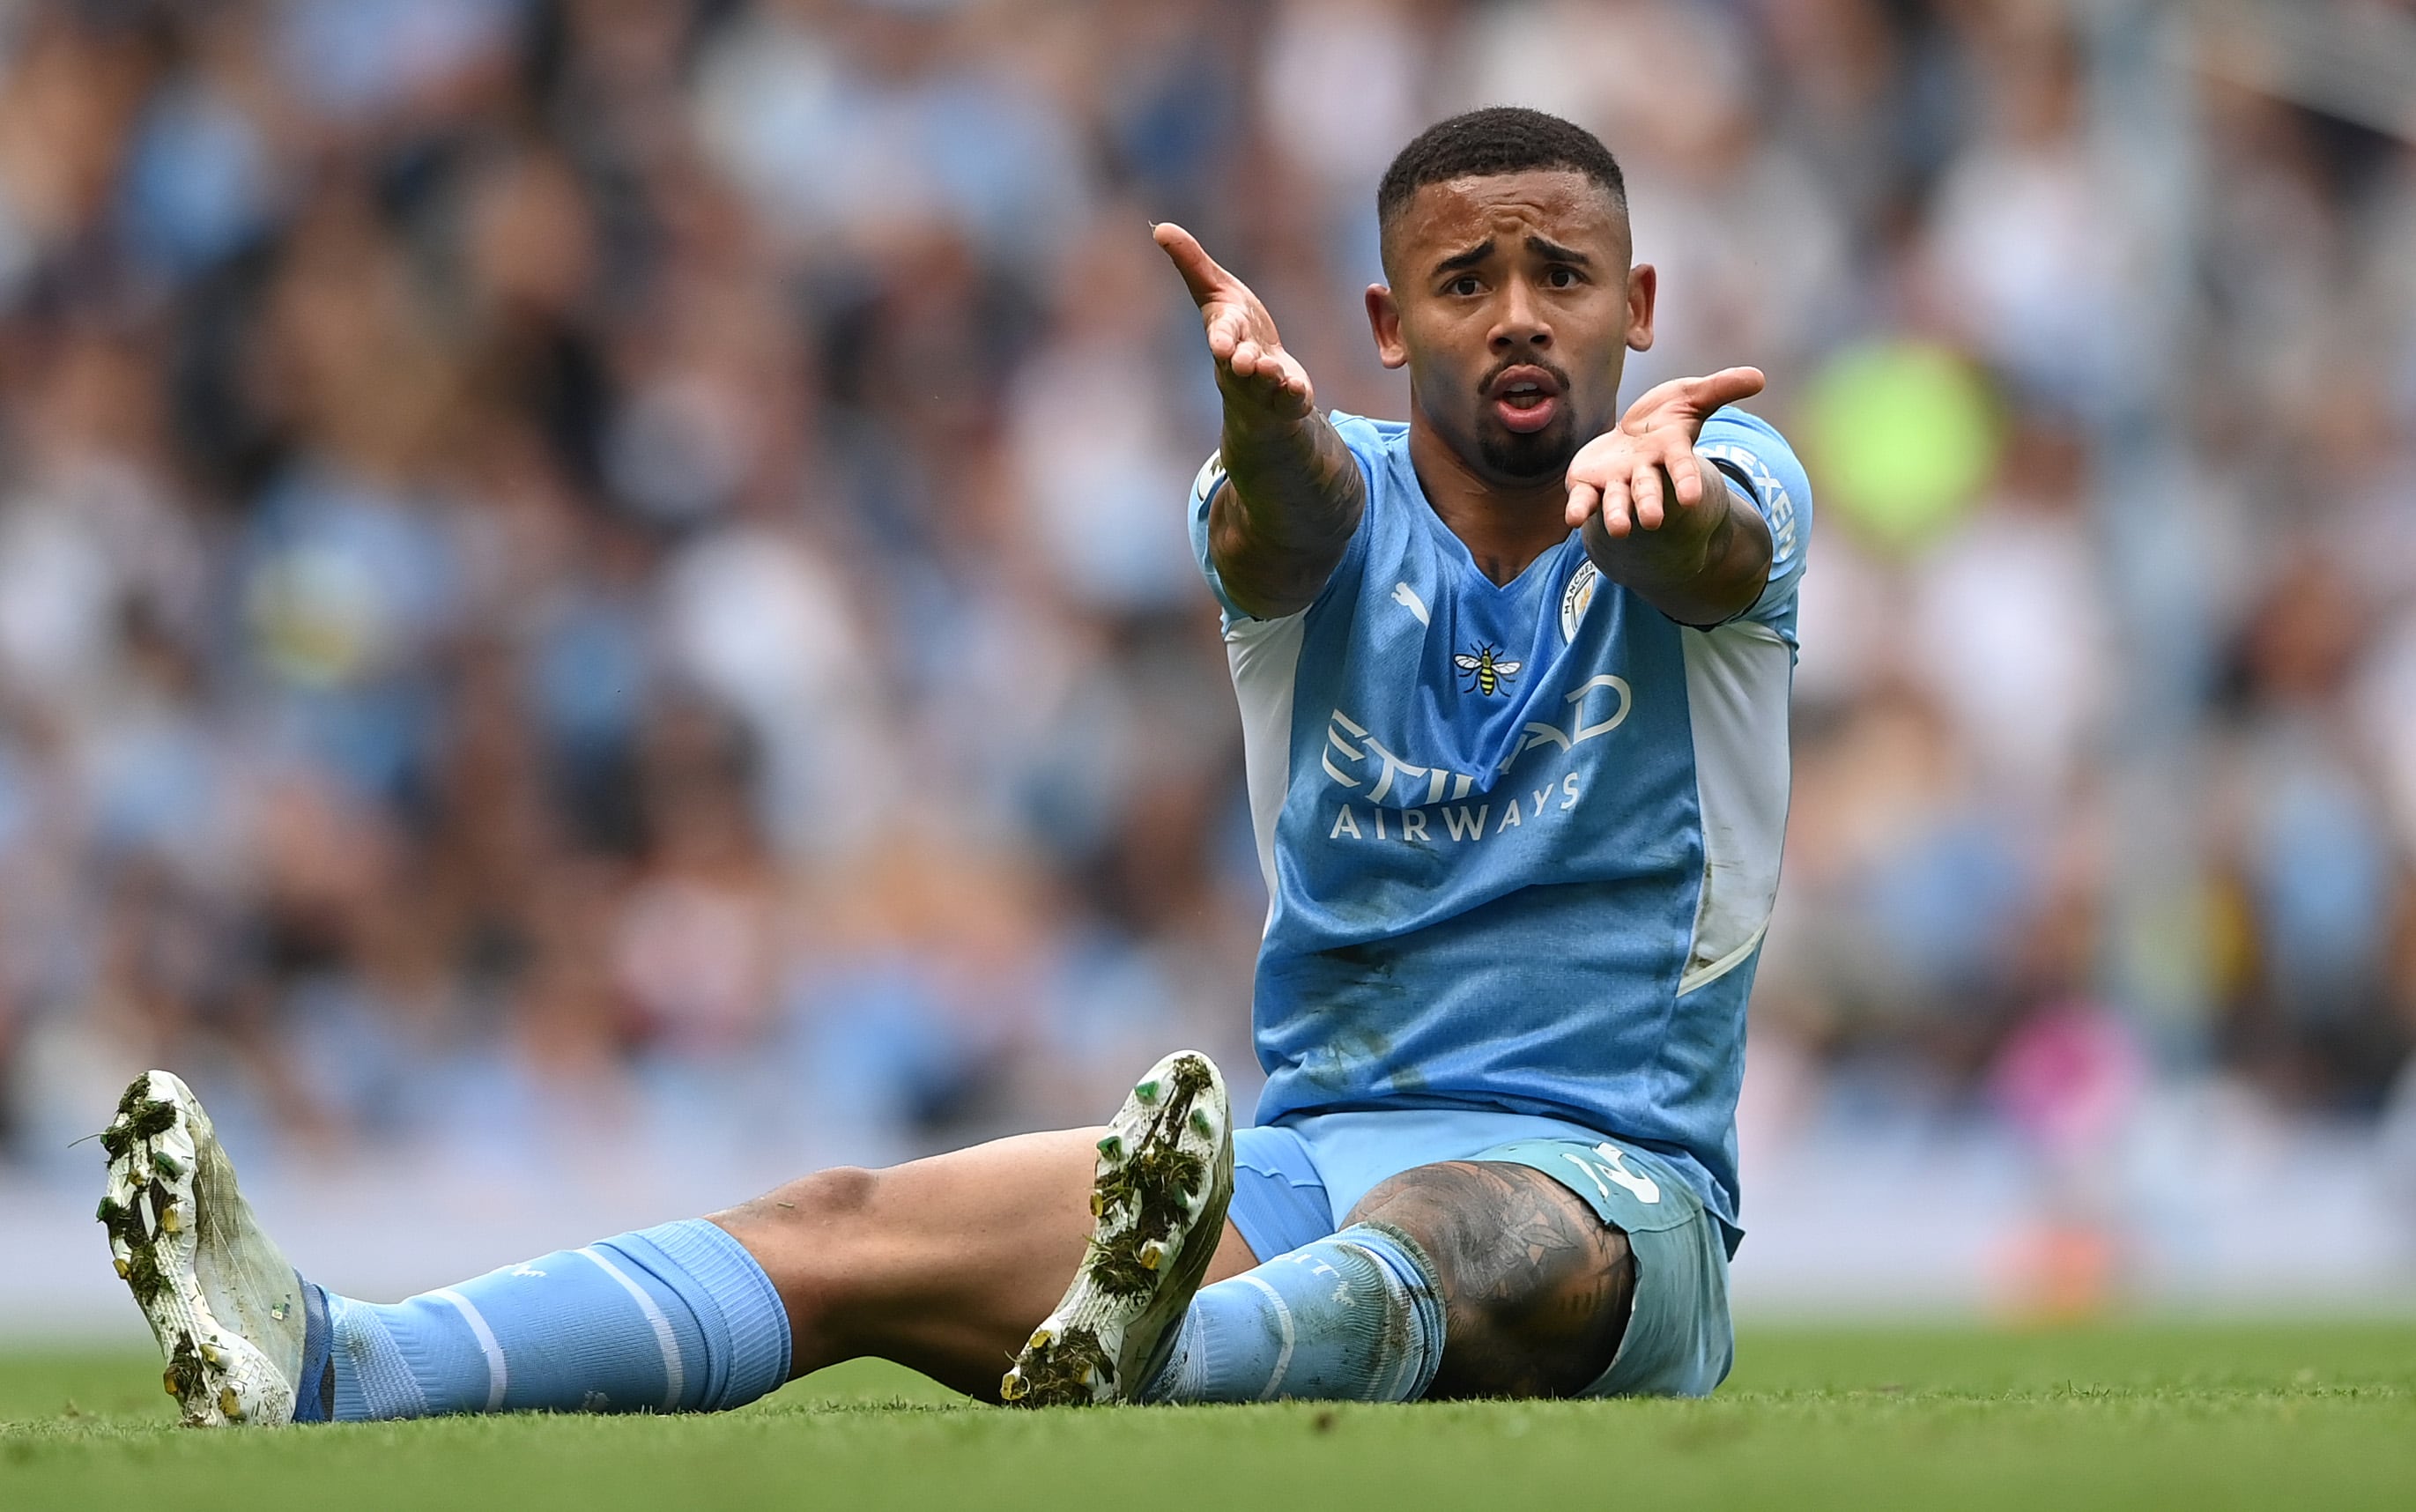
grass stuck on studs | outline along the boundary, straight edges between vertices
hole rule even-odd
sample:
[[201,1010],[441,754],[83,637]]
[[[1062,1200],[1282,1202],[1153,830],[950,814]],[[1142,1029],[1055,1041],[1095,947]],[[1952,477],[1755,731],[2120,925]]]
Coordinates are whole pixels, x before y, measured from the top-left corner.
[[[284,1422],[292,1414],[291,1386],[266,1354],[242,1334],[263,1307],[273,1327],[291,1318],[292,1298],[259,1296],[258,1263],[265,1258],[269,1273],[291,1270],[272,1249],[256,1252],[232,1173],[215,1146],[208,1121],[181,1081],[166,1072],[149,1072],[130,1085],[100,1140],[108,1155],[107,1184],[95,1214],[107,1237],[113,1267],[150,1325],[164,1358],[160,1380],[189,1427],[215,1427],[240,1422]],[[204,1205],[209,1204],[215,1230],[205,1234]]]
[[138,1305],[147,1309],[159,1299],[166,1286],[160,1253],[163,1244],[187,1228],[185,1209],[168,1184],[184,1175],[187,1166],[174,1154],[153,1144],[174,1128],[178,1117],[173,1100],[152,1096],[147,1075],[129,1087],[118,1105],[117,1115],[100,1136],[110,1161],[111,1181],[95,1213],[109,1237],[114,1268],[128,1286]]
[[1085,1403],[1093,1399],[1093,1381],[1113,1378],[1114,1365],[1093,1328],[1070,1327],[1061,1338],[1045,1323],[1029,1340],[1019,1367],[1003,1383],[1002,1397],[1013,1404],[1035,1406]]
[[[176,1262],[170,1248],[188,1227],[184,1203],[170,1184],[186,1173],[187,1164],[159,1143],[177,1126],[177,1111],[172,1098],[158,1096],[147,1074],[129,1086],[118,1104],[116,1115],[99,1138],[109,1157],[109,1183],[95,1213],[109,1240],[113,1267],[149,1319],[170,1293],[167,1269]],[[168,1359],[162,1376],[165,1391],[185,1408],[189,1418],[210,1402],[203,1341],[189,1332],[161,1337]]]
[[1119,1212],[1131,1213],[1131,1220],[1104,1238],[1095,1238],[1090,1272],[1098,1288],[1111,1295],[1135,1296],[1154,1289],[1177,1226],[1192,1217],[1207,1190],[1206,1160],[1182,1147],[1180,1134],[1186,1125],[1198,1139],[1213,1138],[1215,1130],[1205,1111],[1194,1106],[1214,1075],[1202,1058],[1186,1056],[1176,1058],[1165,1079],[1148,1079],[1134,1088],[1133,1103],[1155,1110],[1148,1126],[1132,1142],[1112,1131],[1101,1141],[1098,1172],[1092,1199],[1093,1216],[1105,1221]]
[[1228,1134],[1218,1116],[1221,1105],[1215,1070],[1205,1058],[1187,1051],[1169,1057],[1135,1087],[1099,1144],[1090,1206],[1095,1225],[1080,1269],[1060,1308],[1034,1332],[1000,1386],[1003,1400],[1027,1406],[1090,1404],[1111,1399],[1137,1383],[1124,1380],[1159,1338],[1203,1272],[1222,1221],[1218,1162],[1226,1157]]

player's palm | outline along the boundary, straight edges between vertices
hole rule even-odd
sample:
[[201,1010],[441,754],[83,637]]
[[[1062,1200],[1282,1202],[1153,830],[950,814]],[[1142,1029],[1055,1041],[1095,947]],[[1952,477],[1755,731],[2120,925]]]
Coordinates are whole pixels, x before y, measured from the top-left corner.
[[1623,537],[1632,528],[1659,531],[1674,510],[1682,514],[1703,500],[1708,481],[1693,449],[1706,420],[1719,408],[1762,391],[1764,375],[1753,368],[1729,368],[1706,376],[1673,379],[1651,388],[1632,404],[1617,427],[1584,445],[1567,470],[1569,525],[1600,529],[1612,538]]
[[1304,366],[1284,348],[1270,313],[1248,287],[1213,260],[1190,233],[1170,222],[1156,226],[1154,237],[1176,266],[1202,315],[1208,347],[1216,363],[1219,386],[1230,402],[1247,404],[1277,418],[1303,418],[1314,411],[1314,390]]

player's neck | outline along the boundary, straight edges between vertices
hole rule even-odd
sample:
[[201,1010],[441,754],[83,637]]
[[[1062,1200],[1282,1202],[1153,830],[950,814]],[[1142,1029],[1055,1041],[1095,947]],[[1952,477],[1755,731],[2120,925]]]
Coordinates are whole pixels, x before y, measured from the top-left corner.
[[1497,585],[1509,583],[1540,555],[1565,540],[1569,531],[1565,520],[1566,489],[1561,477],[1549,476],[1526,487],[1505,486],[1479,476],[1429,428],[1412,423],[1410,438],[1410,456],[1423,492],[1438,516],[1466,546],[1476,567]]

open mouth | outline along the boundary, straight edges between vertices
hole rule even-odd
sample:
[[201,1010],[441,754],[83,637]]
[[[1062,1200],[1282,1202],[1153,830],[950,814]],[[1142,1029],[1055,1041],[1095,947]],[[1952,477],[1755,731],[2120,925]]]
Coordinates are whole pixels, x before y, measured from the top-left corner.
[[1551,423],[1558,414],[1563,386],[1558,375],[1540,366],[1521,365],[1503,370],[1487,385],[1487,391],[1500,421],[1511,431],[1524,433],[1539,431]]

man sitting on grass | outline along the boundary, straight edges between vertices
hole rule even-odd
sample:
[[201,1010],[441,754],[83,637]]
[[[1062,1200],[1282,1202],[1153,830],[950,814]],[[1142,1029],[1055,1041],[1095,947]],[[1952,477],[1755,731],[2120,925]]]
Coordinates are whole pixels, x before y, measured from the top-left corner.
[[1734,1129],[1748,990],[1775,886],[1788,790],[1787,703],[1810,496],[1800,466],[1770,426],[1725,407],[1761,389],[1751,368],[1665,383],[1617,414],[1623,355],[1652,342],[1656,272],[1633,261],[1621,170],[1591,133],[1538,112],[1492,108],[1441,122],[1401,151],[1378,194],[1386,279],[1366,295],[1379,356],[1412,381],[1406,424],[1324,414],[1261,301],[1175,225],[1155,234],[1200,310],[1224,407],[1222,442],[1191,497],[1194,543],[1224,616],[1270,910],[1254,988],[1256,1044],[1269,1078],[1256,1127],[1234,1131],[1216,1068],[1186,1051],[1152,1069],[1106,1127],[1020,1136],[880,1172],[825,1170],[731,1212],[609,1238],[384,1307],[330,1294],[302,1279],[253,1221],[199,1103],[165,1071],[137,1081],[105,1136],[111,1172],[100,1212],[118,1265],[168,1354],[167,1381],[189,1423],[316,1421],[518,1410],[710,1410],[737,1406],[828,1363],[874,1354],[1017,1404],[1710,1392],[1730,1363],[1726,1267],[1738,1237]]

